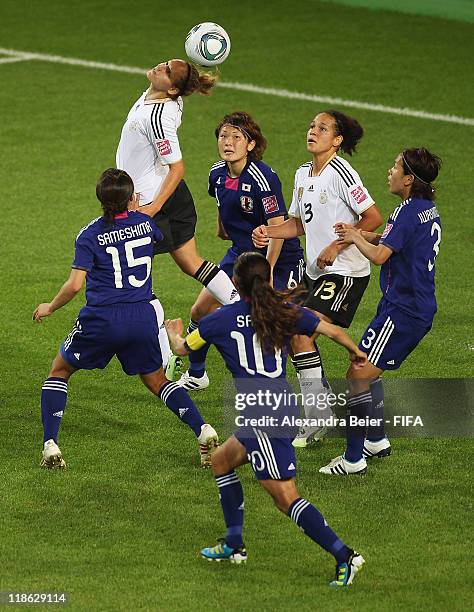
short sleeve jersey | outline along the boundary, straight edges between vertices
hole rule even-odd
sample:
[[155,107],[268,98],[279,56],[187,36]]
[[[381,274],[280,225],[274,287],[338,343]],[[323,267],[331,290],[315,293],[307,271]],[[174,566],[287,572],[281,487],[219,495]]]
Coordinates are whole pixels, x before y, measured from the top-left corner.
[[[285,378],[288,349],[280,350],[262,351],[251,321],[251,305],[246,301],[242,299],[240,301],[222,307],[200,321],[198,330],[202,339],[215,345],[225,361],[227,368],[235,379],[252,377],[271,378]],[[299,335],[312,336],[320,320],[314,313],[307,309],[294,306],[302,313],[297,325]]]
[[[254,246],[251,239],[252,231],[260,225],[266,224],[270,218],[282,216],[286,219],[288,215],[282,193],[281,184],[277,174],[266,164],[261,161],[249,161],[238,178],[230,178],[227,172],[227,165],[223,160],[212,165],[209,177],[209,195],[216,199],[222,224],[232,242],[234,250],[238,252],[253,251],[257,250]],[[302,258],[303,254],[298,238],[284,240],[279,260],[281,262],[291,261]],[[266,254],[266,249],[259,249],[262,254]]]
[[116,155],[116,167],[125,170],[131,177],[134,183],[135,192],[140,194],[140,205],[150,204],[158,192],[164,179],[169,171],[168,165],[180,161],[182,157],[177,132],[181,123],[183,108],[183,99],[145,100],[147,92],[144,92],[131,108],[123,127]]
[[337,238],[333,227],[336,222],[357,223],[362,213],[375,203],[363,184],[358,174],[346,160],[337,156],[328,163],[319,176],[313,176],[313,163],[309,162],[302,165],[296,172],[292,202],[289,211],[290,215],[300,218],[306,235],[306,256],[307,262],[306,271],[309,277],[315,280],[323,274],[340,274],[345,276],[360,277],[370,275],[370,263],[353,244],[342,251],[336,258],[333,265],[322,270],[317,267],[316,260],[322,250]]
[[101,306],[122,303],[148,301],[152,300],[152,282],[151,273],[154,241],[162,240],[163,236],[150,217],[138,212],[127,212],[116,217],[111,225],[101,217],[94,220],[80,231],[75,241],[75,255],[72,267],[78,269],[87,271],[86,282],[86,300],[88,306]]
[[400,204],[390,215],[379,243],[390,248],[394,252],[382,266],[380,274],[380,287],[383,294],[383,298],[411,316],[422,320],[430,324],[437,309],[435,294],[435,262],[441,242],[441,220],[435,204],[430,200],[410,198]]

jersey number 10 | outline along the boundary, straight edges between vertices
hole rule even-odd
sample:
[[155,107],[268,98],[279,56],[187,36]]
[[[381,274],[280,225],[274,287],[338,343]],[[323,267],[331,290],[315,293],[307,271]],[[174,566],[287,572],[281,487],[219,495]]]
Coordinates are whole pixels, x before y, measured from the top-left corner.
[[276,365],[276,369],[271,372],[266,371],[263,359],[263,355],[261,346],[255,333],[253,334],[252,339],[254,358],[256,371],[249,367],[249,363],[244,335],[240,332],[236,331],[232,331],[230,335],[236,341],[240,365],[250,375],[255,375],[255,373],[271,378],[279,377],[282,373],[282,362],[281,349],[275,349],[274,354]]

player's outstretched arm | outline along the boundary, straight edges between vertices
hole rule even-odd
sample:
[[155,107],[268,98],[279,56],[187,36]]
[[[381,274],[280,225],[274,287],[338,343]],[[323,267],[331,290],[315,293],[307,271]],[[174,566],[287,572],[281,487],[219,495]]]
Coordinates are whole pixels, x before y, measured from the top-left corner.
[[139,208],[140,212],[152,217],[158,213],[166,202],[175,191],[178,185],[185,175],[185,169],[183,159],[178,162],[168,165],[169,171],[162,184],[159,192],[152,202],[145,206]]
[[69,278],[63,285],[53,300],[49,303],[43,303],[38,305],[33,314],[33,321],[42,322],[42,318],[49,316],[55,311],[70,302],[77,294],[81,289],[87,274],[86,270],[72,269]]
[[252,235],[253,244],[258,248],[263,248],[268,245],[270,238],[278,238],[287,239],[296,237],[304,234],[304,229],[300,219],[295,217],[291,217],[279,225],[272,225],[270,226],[262,225],[254,229]]
[[373,244],[365,239],[359,230],[344,224],[335,224],[336,232],[339,237],[337,242],[344,245],[352,244],[356,245],[359,251],[373,263],[377,265],[381,265],[386,262],[393,252],[390,248],[382,244]]
[[321,320],[316,329],[317,332],[328,337],[348,350],[350,359],[351,361],[357,369],[364,367],[367,362],[367,355],[361,351],[345,331],[338,327],[330,323]]
[[[357,228],[364,239],[373,244],[378,244],[380,239],[382,235],[376,232],[368,231]],[[356,227],[346,223],[338,222],[333,226],[336,233],[343,229],[351,228]]]

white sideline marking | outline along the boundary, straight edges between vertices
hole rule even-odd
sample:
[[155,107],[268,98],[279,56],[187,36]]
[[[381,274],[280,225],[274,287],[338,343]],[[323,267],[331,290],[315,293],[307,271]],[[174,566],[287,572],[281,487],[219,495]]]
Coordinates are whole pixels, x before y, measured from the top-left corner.
[[27,61],[28,58],[20,57],[10,57],[6,58],[1,58],[0,60],[0,64],[12,63],[17,62],[23,61]]
[[[394,107],[354,100],[295,92],[283,89],[269,88],[242,83],[220,81],[218,87],[286,98],[328,104],[345,106],[359,109],[424,119],[435,121],[474,126],[474,118],[470,118],[453,115],[440,114],[407,108]],[[5,48],[0,48],[0,54],[11,56],[11,61],[35,60],[79,66],[83,67],[135,74],[145,74],[146,69],[142,68],[98,62],[47,54],[28,52]],[[0,60],[6,62],[7,60]]]

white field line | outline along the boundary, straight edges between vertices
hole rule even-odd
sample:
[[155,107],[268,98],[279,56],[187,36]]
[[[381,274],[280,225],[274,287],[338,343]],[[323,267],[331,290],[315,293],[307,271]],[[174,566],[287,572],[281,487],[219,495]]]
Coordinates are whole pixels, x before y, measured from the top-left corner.
[[[345,106],[365,110],[442,122],[453,123],[470,126],[474,126],[474,118],[434,113],[413,109],[387,106],[380,104],[375,104],[354,100],[295,92],[283,89],[269,88],[243,83],[220,81],[218,87],[267,95],[289,99],[300,100],[338,106]],[[8,48],[0,48],[0,55],[11,56],[11,61],[36,60],[119,72],[145,75],[146,69],[137,67],[98,62],[47,54],[27,52]]]
[[1,58],[0,60],[0,64],[4,64],[17,62],[26,61],[28,60],[28,58],[20,57],[10,57],[6,58]]

